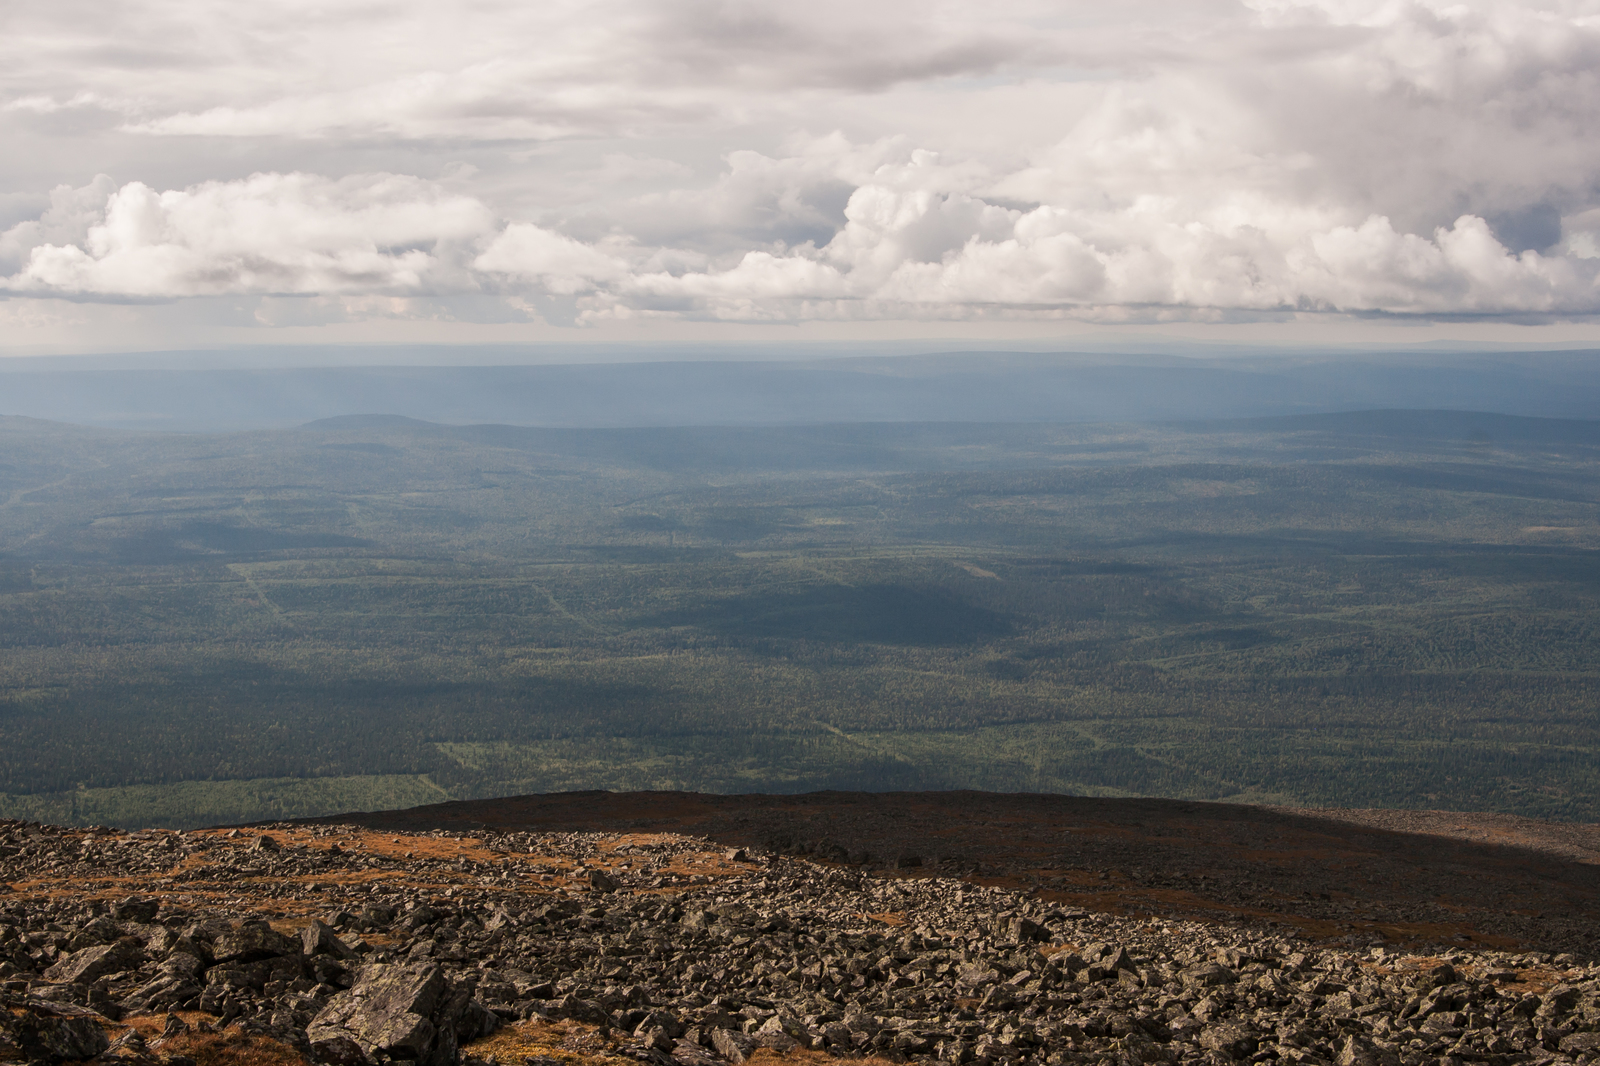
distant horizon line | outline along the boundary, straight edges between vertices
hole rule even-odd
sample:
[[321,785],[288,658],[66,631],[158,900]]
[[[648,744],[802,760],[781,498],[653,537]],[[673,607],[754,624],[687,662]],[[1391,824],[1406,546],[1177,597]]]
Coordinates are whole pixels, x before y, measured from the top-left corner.
[[[680,363],[772,363],[967,355],[1146,357],[1223,361],[1270,358],[1299,359],[1387,356],[1474,356],[1600,353],[1600,342],[1512,343],[1429,340],[1408,344],[1365,342],[1320,345],[1196,340],[1049,343],[1035,341],[959,342],[931,338],[920,340],[831,341],[817,340],[758,343],[734,341],[679,342],[435,343],[360,342],[217,345],[196,347],[15,354],[0,352],[0,372],[70,366],[75,369],[180,370],[368,369],[395,368],[549,367],[569,365]],[[471,355],[502,355],[486,362],[466,361]]]

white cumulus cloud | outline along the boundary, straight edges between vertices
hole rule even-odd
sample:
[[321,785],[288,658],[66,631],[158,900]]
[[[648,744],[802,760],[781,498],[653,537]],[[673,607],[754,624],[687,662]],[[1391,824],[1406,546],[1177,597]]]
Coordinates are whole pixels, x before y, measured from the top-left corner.
[[472,263],[476,270],[532,282],[551,294],[568,295],[591,291],[606,284],[619,281],[628,274],[628,266],[622,260],[573,239],[528,223],[518,223],[507,226]]
[[[327,298],[315,312],[449,317],[450,299],[475,321],[563,300],[579,321],[656,316],[745,321],[1030,316],[1120,320],[1327,312],[1413,316],[1586,316],[1600,313],[1600,0],[1194,0],[1193,4],[1004,0],[992,5],[828,0],[798,8],[734,0],[564,0],[532,6],[473,0],[446,8],[409,0],[356,10],[285,0],[239,7],[202,0],[136,0],[91,18],[84,0],[23,2],[0,40],[0,133],[27,147],[0,164],[6,196],[50,206],[0,235],[0,292],[84,300],[247,294]],[[293,317],[277,304],[261,321]]]
[[414,178],[390,175],[364,176],[335,180],[313,175],[267,173],[232,182],[210,182],[184,189],[159,192],[137,181],[111,191],[78,242],[53,243],[48,226],[23,223],[0,237],[0,245],[32,244],[22,268],[4,283],[15,291],[142,297],[169,297],[239,293],[328,293],[420,290],[442,279],[450,246],[476,239],[493,219],[481,203]]

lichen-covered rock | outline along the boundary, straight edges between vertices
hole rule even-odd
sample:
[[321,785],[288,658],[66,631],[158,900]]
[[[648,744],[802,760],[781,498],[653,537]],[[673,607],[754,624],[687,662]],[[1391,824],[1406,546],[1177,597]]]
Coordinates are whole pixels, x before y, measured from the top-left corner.
[[48,968],[44,975],[47,981],[61,983],[88,983],[105,976],[134,968],[144,961],[144,951],[139,942],[132,938],[123,938],[113,943],[87,948],[74,952]]
[[341,939],[333,929],[320,920],[313,920],[310,925],[301,930],[300,936],[302,953],[307,957],[331,956],[337,959],[347,960],[356,958],[356,952]]
[[1399,1055],[1389,1048],[1380,1047],[1370,1040],[1353,1035],[1345,1038],[1340,1045],[1338,1053],[1335,1058],[1336,1066],[1399,1066],[1401,1060]]
[[414,1060],[421,1066],[452,1066],[460,1042],[488,1034],[497,1022],[471,995],[470,991],[452,984],[438,965],[424,964],[382,964],[366,967],[352,988],[335,996],[313,1020],[307,1031],[314,1054],[324,1062],[349,1063],[351,1042],[369,1057]]
[[719,1028],[712,1032],[710,1041],[715,1051],[729,1062],[738,1066],[753,1052],[757,1044],[753,1038],[745,1034]]
[[146,897],[128,897],[115,904],[112,909],[112,916],[119,921],[142,923],[151,922],[157,915],[161,907],[160,900]]
[[0,1061],[16,1059],[54,1063],[92,1058],[109,1048],[110,1041],[103,1028],[94,1018],[85,1016],[57,1016],[29,1010],[15,1016],[8,1012],[0,1013]]
[[242,923],[237,929],[217,937],[212,949],[215,960],[220,963],[229,961],[248,962],[274,957],[297,955],[300,950],[300,943],[272,929],[266,921],[250,920]]
[[1206,1027],[1199,1035],[1199,1042],[1202,1047],[1235,1060],[1249,1058],[1256,1049],[1258,1041],[1256,1034],[1244,1026],[1232,1023],[1223,1023]]
[[1183,971],[1181,977],[1183,984],[1196,987],[1209,988],[1234,983],[1237,979],[1233,971],[1214,962],[1207,962]]

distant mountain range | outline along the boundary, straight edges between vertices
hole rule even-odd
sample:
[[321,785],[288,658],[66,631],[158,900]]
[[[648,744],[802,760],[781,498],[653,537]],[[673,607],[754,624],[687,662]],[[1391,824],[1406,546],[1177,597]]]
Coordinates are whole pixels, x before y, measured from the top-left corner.
[[351,366],[320,368],[108,369],[108,360],[0,360],[0,413],[109,427],[196,431],[282,428],[345,415],[392,415],[442,423],[561,427],[640,427],[895,422],[1099,422],[1245,418],[1403,408],[1483,411],[1513,415],[1590,419],[1600,413],[1600,351],[1524,353],[1426,353],[1217,358],[973,351],[930,355],[743,362],[709,361],[477,366]]

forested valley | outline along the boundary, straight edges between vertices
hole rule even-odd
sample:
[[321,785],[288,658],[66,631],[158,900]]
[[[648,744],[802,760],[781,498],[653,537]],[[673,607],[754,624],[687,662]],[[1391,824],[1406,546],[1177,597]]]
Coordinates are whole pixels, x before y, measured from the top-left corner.
[[1281,804],[1479,809],[1600,820],[1600,423],[1488,415],[1395,411],[1231,421],[1102,425],[907,423],[756,428],[548,430],[341,417],[290,430],[186,435],[92,429],[22,418],[0,418],[0,815],[62,822],[180,826],[580,788],[739,791],[968,788],[1228,799]]

